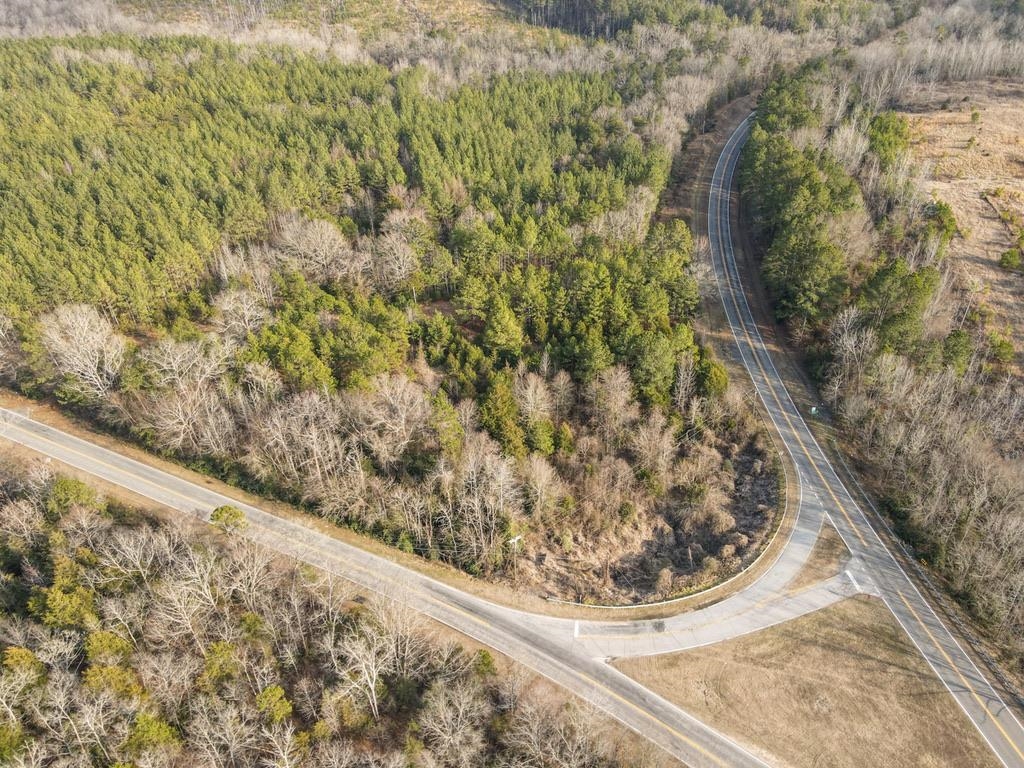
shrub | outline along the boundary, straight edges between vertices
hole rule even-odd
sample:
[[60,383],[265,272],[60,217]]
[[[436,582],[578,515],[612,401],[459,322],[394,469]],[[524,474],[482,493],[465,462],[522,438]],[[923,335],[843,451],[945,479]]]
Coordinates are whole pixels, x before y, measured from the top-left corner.
[[952,366],[961,376],[965,372],[973,353],[973,346],[970,336],[967,331],[960,329],[951,332],[943,342],[943,359],[946,364]]
[[261,691],[256,698],[257,709],[266,716],[271,722],[276,724],[282,722],[292,715],[292,706],[286,697],[283,688],[278,685],[271,685]]
[[71,477],[60,475],[54,480],[46,502],[46,511],[49,521],[56,521],[65,514],[73,507],[78,506],[97,510],[101,508],[97,493],[87,485],[76,479]]
[[710,351],[702,354],[697,366],[698,387],[702,395],[711,398],[717,398],[723,396],[728,387],[728,375],[724,366],[717,360],[710,356]]
[[490,677],[497,674],[497,668],[492,654],[486,649],[479,649],[476,654],[473,665],[474,671],[479,677]]
[[231,505],[222,505],[213,510],[210,516],[210,523],[227,534],[236,531],[242,530],[249,524],[243,511]]
[[989,335],[989,345],[991,357],[998,362],[1004,364],[1009,364],[1013,359],[1015,351],[1012,343],[1008,338],[997,332],[991,332]]
[[85,643],[86,656],[91,664],[119,664],[127,661],[132,652],[132,645],[126,640],[114,633],[106,630],[91,632],[87,637]]
[[876,115],[870,123],[868,134],[870,150],[878,156],[882,168],[888,168],[894,163],[901,153],[908,148],[910,140],[909,122],[903,116],[891,111],[887,111]]
[[158,717],[145,713],[139,713],[131,733],[125,744],[126,750],[133,755],[138,755],[151,751],[172,749],[181,743],[173,727]]
[[1021,249],[1013,248],[1004,252],[999,259],[999,264],[1003,269],[1015,271],[1021,269]]

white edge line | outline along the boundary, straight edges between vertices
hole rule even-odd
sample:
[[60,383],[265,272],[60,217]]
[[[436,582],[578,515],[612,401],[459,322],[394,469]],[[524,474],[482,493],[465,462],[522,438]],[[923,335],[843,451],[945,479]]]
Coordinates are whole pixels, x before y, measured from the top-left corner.
[[[862,520],[867,526],[899,572],[910,586],[938,624],[941,629],[960,651],[963,656],[974,670],[978,677],[989,689],[993,698],[1002,706],[1004,712],[1008,712],[1013,720],[1017,723],[1018,727],[1022,727],[1012,710],[1003,701],[988,679],[980,670],[971,658],[963,649],[950,631],[937,615],[931,605],[925,598],[912,580],[881,538],[877,530],[870,523],[867,517],[844,484],[814,435],[807,424],[792,398],[787,388],[783,387],[782,390],[791,407],[805,428],[814,446],[820,455],[824,464],[833,476],[839,487],[845,494],[851,505],[859,514]],[[950,686],[939,673],[901,621],[900,623],[907,635],[911,637],[918,649],[932,668],[936,675],[941,680],[949,692],[962,708],[967,712]],[[756,323],[753,319],[753,315],[746,297],[745,292],[741,290],[739,294],[743,301],[744,307],[751,321],[751,327],[762,347],[767,350]],[[731,217],[727,215],[729,238],[725,241],[728,246],[728,251],[732,254],[734,269],[739,280],[739,271],[735,264],[735,257],[732,242],[732,227]],[[993,747],[991,742],[981,729],[981,724],[967,713],[969,718],[1001,761],[1006,765],[998,751]],[[780,381],[782,377],[775,366],[773,357],[768,353],[767,359],[772,371]],[[983,707],[987,716],[994,718],[998,717],[995,713],[989,712],[987,707]],[[715,176],[718,172],[718,166],[726,154],[724,150],[715,169]],[[740,130],[742,124],[730,139],[730,143]],[[893,610],[886,599],[882,598],[891,611]],[[724,182],[719,185],[724,192]],[[709,207],[709,232],[710,230],[710,205]],[[712,186],[712,192],[716,189],[713,181]],[[731,329],[735,338],[735,329],[731,327]],[[719,278],[716,270],[716,284]],[[753,112],[747,119],[753,118]],[[723,264],[726,261],[723,256]]]

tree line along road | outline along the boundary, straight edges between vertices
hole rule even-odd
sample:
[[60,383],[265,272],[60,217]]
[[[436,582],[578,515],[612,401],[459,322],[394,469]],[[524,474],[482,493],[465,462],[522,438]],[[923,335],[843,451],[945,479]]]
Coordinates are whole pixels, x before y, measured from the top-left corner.
[[[242,509],[249,523],[243,534],[275,551],[301,560],[417,608],[430,617],[489,646],[558,683],[695,768],[724,768],[767,765],[763,760],[606,664],[608,658],[663,653],[726,640],[801,616],[861,591],[880,595],[1004,765],[1024,767],[1024,729],[893,558],[839,478],[790,397],[762,339],[743,292],[734,252],[731,208],[734,173],[750,126],[750,117],[728,138],[715,167],[709,198],[708,225],[714,271],[737,348],[756,391],[796,467],[801,494],[794,525],[779,556],[754,584],[711,606],[658,621],[578,621],[518,611],[483,600],[383,558],[337,540],[293,520],[287,520],[6,409],[2,436],[55,460],[178,511],[207,520],[214,508],[228,503]],[[826,517],[834,523],[853,555],[847,573],[791,595],[785,589],[806,561]]]

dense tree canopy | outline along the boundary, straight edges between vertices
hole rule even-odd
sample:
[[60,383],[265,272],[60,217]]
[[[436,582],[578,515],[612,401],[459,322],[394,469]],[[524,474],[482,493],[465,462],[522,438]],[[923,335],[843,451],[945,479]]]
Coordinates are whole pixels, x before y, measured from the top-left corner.
[[778,298],[777,312],[781,318],[813,319],[818,317],[842,295],[847,270],[841,250],[829,238],[826,225],[829,219],[853,208],[858,202],[857,186],[828,154],[812,147],[800,151],[788,137],[788,131],[816,124],[819,120],[812,107],[808,94],[811,75],[792,78],[783,76],[765,91],[759,106],[758,117],[744,152],[742,183],[750,191],[757,222],[770,243],[763,267],[764,280]]
[[172,524],[98,497],[95,490],[40,466],[0,468],[0,760],[4,765],[247,766],[271,765],[334,768],[539,764],[537,758],[600,768],[637,764],[635,756],[602,733],[604,726],[593,716],[538,691],[518,671],[499,668],[488,651],[471,652],[433,630],[412,608],[381,598],[366,599],[338,578],[274,556],[237,533],[240,510],[222,506],[212,513],[218,533]]
[[[566,581],[580,569],[568,560],[573,545],[595,549],[591,589],[610,589],[617,578],[626,594],[660,585],[670,592],[713,580],[758,551],[777,487],[755,429],[736,403],[725,402],[728,378],[688,325],[698,303],[691,234],[683,223],[649,224],[671,164],[665,148],[643,133],[634,102],[649,98],[646,79],[624,65],[548,76],[526,70],[448,88],[431,68],[352,65],[284,48],[240,47],[207,39],[103,37],[0,42],[0,119],[11,129],[0,137],[0,151],[13,159],[0,172],[0,356],[3,373],[30,394],[50,394],[152,447],[259,490],[314,506],[320,513],[408,549],[487,576],[507,569],[513,532],[528,532],[532,546],[566,556]],[[629,526],[665,542],[656,555],[622,554],[613,570],[595,550]],[[87,609],[71,590],[62,594],[68,617]],[[752,482],[737,483],[733,462],[757,468]],[[723,510],[735,502],[754,510],[734,518]],[[702,508],[696,517],[676,513],[680,505]],[[670,541],[686,536],[685,558]]]
[[[806,33],[812,26],[829,27],[841,22],[857,27],[865,25],[875,11],[872,3],[847,0],[721,0],[714,2],[701,2],[689,0],[504,0],[532,22],[561,27],[580,34],[610,37],[637,24],[668,24],[683,27],[699,24],[721,27],[736,19],[750,23]],[[899,23],[917,11],[917,0],[902,0],[888,4]]]

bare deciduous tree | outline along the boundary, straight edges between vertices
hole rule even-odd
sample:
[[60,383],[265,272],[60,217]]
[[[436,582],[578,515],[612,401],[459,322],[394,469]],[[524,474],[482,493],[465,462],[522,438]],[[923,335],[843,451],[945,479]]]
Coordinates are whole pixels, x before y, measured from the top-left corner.
[[390,468],[402,458],[417,439],[422,439],[431,417],[431,406],[424,389],[401,374],[381,376],[375,379],[372,394],[351,394],[346,401],[350,417],[355,421],[356,433],[369,452],[383,468]]
[[395,674],[405,678],[422,681],[432,665],[432,661],[424,629],[423,617],[415,608],[394,596],[384,596],[374,601],[372,608],[375,620],[375,626],[389,647],[388,654]]
[[358,627],[349,632],[343,640],[345,663],[340,671],[345,681],[345,688],[352,697],[365,705],[374,720],[379,720],[381,699],[384,693],[384,678],[394,669],[394,658],[391,645],[382,632],[376,631],[371,627]]
[[663,413],[659,410],[652,410],[647,419],[636,428],[632,436],[631,445],[640,466],[656,483],[663,484],[668,479],[678,447],[673,428],[667,422]]
[[424,707],[418,721],[426,742],[441,764],[453,768],[476,764],[481,757],[484,747],[483,722],[488,709],[476,684],[464,679],[453,683],[437,683],[431,686],[424,698]]
[[8,537],[11,542],[29,548],[33,546],[45,537],[44,517],[39,506],[26,499],[15,499],[4,504],[0,511],[0,535]]
[[829,148],[836,159],[850,175],[854,174],[859,170],[869,144],[868,139],[855,123],[847,121],[838,124],[829,137]]
[[685,414],[686,408],[695,391],[696,385],[696,361],[694,355],[683,355],[677,364],[676,377],[673,392],[673,402],[681,414]]
[[283,217],[278,221],[275,242],[295,263],[302,272],[321,285],[332,280],[345,279],[360,284],[369,265],[369,258],[364,250],[355,250],[348,238],[333,223],[323,220],[307,220],[295,214]]
[[520,470],[533,514],[541,516],[551,511],[558,502],[566,494],[566,487],[555,470],[547,460],[538,454],[534,453],[525,458],[522,463]]
[[568,420],[576,400],[576,388],[569,374],[562,370],[558,370],[551,379],[550,386],[552,409],[552,415],[555,421],[559,422]]
[[342,413],[335,399],[318,392],[303,392],[276,404],[257,421],[250,425],[250,435],[245,462],[258,477],[278,480],[295,489],[302,489],[310,497],[314,497],[330,487],[351,463],[349,458],[355,450],[343,434]]
[[625,366],[617,365],[602,371],[592,385],[590,395],[592,405],[593,417],[603,438],[611,445],[616,445],[624,438],[626,429],[639,418],[639,409],[634,400],[632,380]]
[[269,312],[262,300],[255,292],[242,288],[232,288],[218,294],[215,298],[213,304],[217,313],[215,327],[219,334],[238,343],[244,341],[248,334],[257,332],[264,324],[269,316]]
[[13,322],[8,316],[0,314],[0,379],[9,379],[13,377],[20,362],[21,355],[18,335]]
[[163,340],[145,349],[141,356],[156,384],[155,392],[141,398],[141,406],[135,414],[136,421],[152,430],[158,447],[187,455],[209,455],[225,457],[233,454],[237,440],[237,427],[221,385],[227,368],[230,350],[215,341],[185,341]]
[[255,719],[243,712],[237,705],[210,697],[202,697],[193,703],[193,712],[186,735],[189,746],[197,752],[206,763],[217,768],[231,768],[238,765],[249,765],[259,744],[260,729]]
[[535,373],[520,370],[515,377],[513,384],[513,391],[515,399],[523,416],[527,421],[532,422],[551,418],[554,413],[554,405],[552,396],[547,383],[543,378]]
[[374,284],[378,291],[386,295],[392,294],[400,289],[419,266],[419,260],[415,251],[405,237],[400,232],[389,232],[373,240],[370,250],[372,257],[372,271]]
[[517,707],[511,719],[509,727],[504,736],[505,742],[529,764],[543,765],[554,764],[564,768],[592,768],[600,763],[601,751],[593,739],[596,735],[591,716],[578,709],[573,709],[569,717],[555,717],[549,708],[533,702],[528,702]]
[[102,400],[111,394],[124,362],[128,344],[124,337],[117,333],[111,323],[93,307],[85,304],[61,305],[40,319],[40,338],[51,362],[59,375],[70,379],[70,386],[84,397]]
[[168,711],[178,711],[191,695],[195,680],[201,671],[201,664],[198,657],[174,651],[147,652],[140,655],[137,668],[143,685],[156,703]]
[[508,522],[521,514],[521,496],[510,461],[502,454],[494,441],[479,432],[467,436],[466,444],[458,468],[439,471],[436,479],[440,498],[440,514],[447,537],[456,550],[455,558],[459,562],[488,570],[501,560]]

